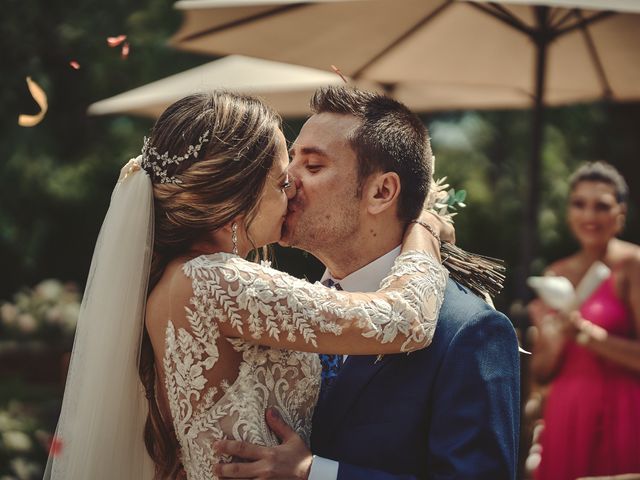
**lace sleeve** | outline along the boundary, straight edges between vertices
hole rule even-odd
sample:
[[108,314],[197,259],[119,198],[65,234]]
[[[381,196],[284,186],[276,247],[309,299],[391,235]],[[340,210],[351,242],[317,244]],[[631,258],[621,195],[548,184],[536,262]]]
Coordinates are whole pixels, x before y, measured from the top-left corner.
[[228,337],[239,337],[254,343],[277,348],[314,352],[354,354],[395,353],[423,348],[432,340],[440,307],[443,299],[447,275],[446,269],[431,255],[420,252],[407,252],[398,257],[389,276],[382,281],[380,291],[373,293],[350,293],[325,287],[319,283],[312,284],[271,268],[248,262],[236,256],[223,254],[199,257],[185,264],[183,271],[192,281],[193,297],[187,311],[187,317],[206,316],[217,320],[222,334]]

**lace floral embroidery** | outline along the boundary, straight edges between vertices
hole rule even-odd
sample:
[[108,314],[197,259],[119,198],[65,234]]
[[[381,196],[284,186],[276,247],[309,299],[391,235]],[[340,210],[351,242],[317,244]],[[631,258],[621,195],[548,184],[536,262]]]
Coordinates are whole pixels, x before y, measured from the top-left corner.
[[[182,461],[189,479],[205,480],[213,478],[213,465],[222,459],[211,449],[215,439],[230,438],[270,446],[277,445],[278,441],[265,423],[264,410],[275,405],[287,423],[308,442],[312,416],[319,389],[321,367],[316,354],[275,349],[259,345],[265,338],[276,339],[284,348],[302,343],[316,347],[320,338],[342,336],[346,322],[355,322],[360,342],[386,343],[402,338],[402,351],[431,342],[446,283],[446,270],[431,257],[422,253],[410,252],[399,257],[390,275],[382,283],[383,288],[403,288],[366,300],[353,301],[348,294],[300,280],[268,267],[247,262],[236,256],[225,254],[198,257],[184,265],[183,272],[191,279],[193,295],[189,306],[185,307],[188,328],[176,328],[170,320],[166,332],[166,348],[164,357],[165,385],[176,434],[181,446]],[[210,385],[206,376],[219,360],[219,344],[222,340],[228,342],[242,357],[237,378],[232,384]],[[221,336],[218,325],[226,321],[243,339],[231,339]]]

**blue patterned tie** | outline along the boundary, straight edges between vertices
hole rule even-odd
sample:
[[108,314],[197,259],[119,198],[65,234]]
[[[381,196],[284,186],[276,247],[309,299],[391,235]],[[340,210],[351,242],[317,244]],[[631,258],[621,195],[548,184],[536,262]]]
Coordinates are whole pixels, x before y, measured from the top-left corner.
[[[319,354],[320,361],[322,366],[322,379],[318,403],[326,398],[326,396],[332,387],[343,363],[343,355],[333,354]],[[329,279],[324,282],[327,287],[334,287],[338,290],[342,290],[340,284]]]

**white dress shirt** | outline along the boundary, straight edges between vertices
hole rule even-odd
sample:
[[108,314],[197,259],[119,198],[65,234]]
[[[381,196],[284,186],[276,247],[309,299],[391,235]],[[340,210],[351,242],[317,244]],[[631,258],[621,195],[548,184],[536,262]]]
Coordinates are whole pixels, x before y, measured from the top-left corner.
[[[396,259],[399,255],[402,247],[398,246],[386,254],[378,258],[365,266],[341,279],[334,278],[329,271],[325,270],[321,282],[325,283],[329,279],[336,283],[339,283],[341,288],[345,291],[352,292],[374,292],[378,290],[381,282],[390,272]],[[314,455],[308,480],[336,480],[338,474],[339,462]]]

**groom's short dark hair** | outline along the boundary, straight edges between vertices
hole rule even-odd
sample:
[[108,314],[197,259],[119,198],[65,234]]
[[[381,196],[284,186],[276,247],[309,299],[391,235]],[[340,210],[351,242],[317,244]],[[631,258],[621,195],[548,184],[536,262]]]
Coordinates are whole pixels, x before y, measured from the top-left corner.
[[380,94],[344,86],[340,87],[331,86],[317,90],[311,100],[311,109],[313,113],[332,113],[352,115],[362,120],[361,125],[352,133],[348,139],[358,158],[358,191],[360,195],[365,181],[372,174],[380,171],[397,173],[401,182],[401,190],[398,207],[398,215],[401,220],[408,222],[418,217],[428,193],[432,173],[433,159],[427,128],[421,120],[403,104],[388,97]]

